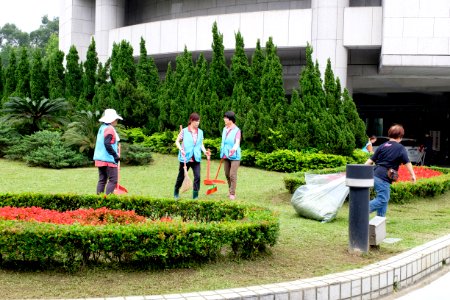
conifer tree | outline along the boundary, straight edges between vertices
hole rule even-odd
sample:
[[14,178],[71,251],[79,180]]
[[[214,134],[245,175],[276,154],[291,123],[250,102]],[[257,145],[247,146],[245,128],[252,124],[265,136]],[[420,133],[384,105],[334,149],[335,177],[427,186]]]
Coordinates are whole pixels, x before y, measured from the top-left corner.
[[72,45],[69,50],[68,54],[66,56],[66,62],[65,85],[65,95],[67,100],[75,107],[77,106],[77,103],[81,93],[82,84],[82,70],[80,67],[78,51],[76,50],[75,46]]
[[343,96],[343,108],[344,114],[346,121],[349,125],[349,130],[354,134],[355,140],[355,147],[361,148],[367,141],[366,128],[365,123],[361,119],[357,111],[356,106],[347,89],[344,89]]
[[142,86],[146,88],[154,97],[158,93],[158,89],[160,84],[159,72],[152,57],[147,55],[145,40],[141,36],[140,49],[140,55],[137,67],[136,74],[136,78],[137,84]]
[[261,132],[261,137],[260,150],[269,152],[277,148],[282,147],[282,142],[286,139],[283,137],[285,110],[287,103],[283,86],[282,67],[280,60],[277,54],[277,50],[271,37],[270,37],[266,44],[265,53],[265,58],[262,78],[261,79],[261,100],[259,104],[259,110],[260,114],[259,121],[259,125]]
[[32,65],[31,63],[30,83],[31,99],[36,100],[46,97],[46,81],[43,68],[41,51],[37,50],[33,53]]
[[5,73],[5,84],[4,91],[3,104],[7,98],[15,92],[17,84],[16,78],[16,74],[17,64],[15,51],[16,50],[12,49],[11,50],[9,58],[9,63]]
[[1,100],[3,96],[4,80],[3,69],[2,60],[0,56],[0,103],[1,105]]
[[223,119],[222,117],[224,112],[219,98],[215,91],[212,91],[209,101],[207,105],[203,105],[200,110],[200,114],[202,121],[202,128],[207,136],[211,138],[220,136],[221,129],[223,126]]
[[104,65],[100,62],[98,66],[97,78],[95,88],[95,94],[93,100],[93,111],[97,110],[102,113],[105,109],[112,107],[110,97],[112,86],[110,79],[109,81],[109,76],[110,64],[111,60],[109,58]]
[[236,113],[236,122],[241,129],[244,128],[247,121],[247,114],[252,108],[251,98],[247,96],[244,87],[244,83],[240,82],[241,83],[235,83],[232,96],[231,109],[233,111]]
[[188,107],[188,98],[187,96],[189,87],[192,81],[196,79],[193,78],[194,67],[192,53],[188,51],[185,46],[184,52],[176,57],[175,87],[174,93],[174,97],[171,102],[170,121],[175,126],[182,124],[186,124],[187,121],[192,109],[191,107]]
[[[119,45],[115,44],[113,46],[113,54],[111,57],[111,70],[110,74],[113,84],[112,94],[111,95],[112,105],[124,118],[123,123],[128,126],[138,126],[142,120],[133,117],[136,93],[136,66],[134,62],[133,49],[130,43],[124,40]],[[140,94],[138,99],[142,99]]]
[[256,105],[259,103],[261,96],[261,79],[263,74],[264,60],[264,53],[261,48],[260,41],[258,38],[255,50],[252,56],[251,71],[251,91],[249,96],[251,97],[253,103]]
[[64,56],[64,52],[59,50],[52,54],[49,59],[49,95],[50,99],[63,98],[65,89],[64,84],[64,68],[63,64]]
[[[196,68],[195,75],[197,80],[193,80],[192,84],[195,88],[189,95],[190,97],[189,104],[192,108],[193,111],[199,112],[201,107],[204,105],[208,105],[211,95],[210,89],[208,67],[208,63],[205,58],[203,54],[201,53],[196,63]],[[202,124],[203,122],[203,116],[199,116],[202,118]]]
[[84,69],[83,78],[83,92],[82,94],[84,99],[90,104],[92,104],[92,100],[95,94],[95,88],[97,72],[98,63],[99,61],[96,50],[96,44],[94,38],[92,38],[91,42],[88,49],[86,56],[86,60],[83,64]]
[[235,50],[234,54],[231,59],[231,75],[234,86],[241,84],[243,86],[244,90],[248,95],[251,90],[251,85],[247,84],[251,81],[251,70],[249,62],[244,49],[245,46],[243,38],[239,30],[235,35]]
[[231,94],[233,85],[232,84],[230,73],[228,68],[226,64],[226,61],[224,53],[223,36],[218,30],[217,24],[218,23],[214,22],[212,30],[213,35],[212,52],[212,58],[210,68],[210,75],[211,91],[215,91],[220,100],[228,98]]
[[23,98],[25,97],[29,97],[31,96],[30,87],[30,69],[29,58],[27,49],[23,46],[21,53],[18,66],[16,72],[17,83],[16,90],[16,95]]
[[294,89],[292,93],[290,104],[287,108],[286,118],[285,125],[285,134],[286,148],[292,150],[298,150],[306,148],[309,146],[309,142],[311,139],[309,135],[308,126],[305,109],[304,105],[299,96],[298,90]]
[[335,79],[334,74],[331,67],[331,62],[328,58],[325,73],[324,83],[325,99],[325,105],[328,110],[329,114],[339,114],[340,102],[340,97],[337,93],[337,88]]
[[136,86],[136,66],[134,62],[133,49],[130,43],[124,40],[123,40],[118,44],[114,43],[112,52],[111,61],[111,70],[110,75],[114,84],[119,80],[128,80],[132,86]]
[[160,90],[158,97],[158,102],[160,111],[159,120],[159,130],[161,131],[178,129],[179,125],[175,125],[170,121],[171,101],[174,97],[174,89],[176,81],[174,72],[172,70],[171,62],[169,62],[166,72],[165,78],[161,85]]

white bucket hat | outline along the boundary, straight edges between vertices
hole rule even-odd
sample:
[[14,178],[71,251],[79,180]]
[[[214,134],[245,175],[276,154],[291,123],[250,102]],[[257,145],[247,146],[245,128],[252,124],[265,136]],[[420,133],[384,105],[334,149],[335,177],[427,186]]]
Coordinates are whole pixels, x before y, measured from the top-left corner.
[[118,119],[123,120],[123,118],[117,114],[117,112],[113,109],[106,109],[104,112],[103,116],[99,119],[100,122],[107,123],[111,123]]

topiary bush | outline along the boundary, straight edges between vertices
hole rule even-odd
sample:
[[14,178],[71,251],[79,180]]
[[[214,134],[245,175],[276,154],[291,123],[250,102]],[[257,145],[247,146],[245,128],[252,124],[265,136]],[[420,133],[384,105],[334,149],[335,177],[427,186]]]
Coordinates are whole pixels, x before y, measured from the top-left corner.
[[[226,257],[230,253],[239,258],[250,258],[267,251],[269,247],[275,245],[280,232],[278,218],[266,208],[241,204],[236,202],[204,200],[193,201],[189,200],[177,201],[170,199],[151,198],[139,196],[117,196],[58,194],[26,194],[0,194],[0,207],[10,206],[15,207],[38,207],[61,211],[74,210],[80,208],[105,208],[132,211],[147,218],[147,222],[126,225],[112,224],[98,226],[77,224],[69,225],[23,221],[10,221],[0,220],[0,261],[4,264],[27,262],[37,263],[43,268],[51,268],[61,266],[68,270],[75,270],[82,266],[94,264],[115,264],[148,268],[169,268],[190,266],[210,261],[222,255]],[[161,221],[161,217],[171,217],[172,221]]]
[[15,160],[20,160],[25,161],[28,165],[49,168],[54,168],[58,169],[85,166],[90,164],[88,158],[84,155],[71,149],[63,143],[60,132],[44,130],[28,136],[24,136],[20,141],[8,148],[5,152],[6,153],[5,158]]

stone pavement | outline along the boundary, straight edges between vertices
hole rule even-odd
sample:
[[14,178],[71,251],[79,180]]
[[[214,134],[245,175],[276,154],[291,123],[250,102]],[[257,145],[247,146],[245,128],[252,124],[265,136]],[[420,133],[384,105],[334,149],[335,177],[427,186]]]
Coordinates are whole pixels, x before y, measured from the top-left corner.
[[393,294],[387,298],[383,298],[383,300],[389,300],[393,299],[398,300],[421,300],[425,299],[440,300],[446,300],[450,299],[450,294],[449,290],[450,282],[450,266],[445,266],[442,270],[430,276],[419,283],[415,285],[410,288],[405,289]]
[[[387,298],[392,299],[402,290],[418,284],[439,271],[447,269],[450,264],[450,234],[385,260],[367,266],[362,268],[324,276],[279,283],[239,288],[197,292],[181,294],[112,297],[106,298],[83,298],[87,300],[214,300],[219,299],[242,300],[358,300]],[[422,298],[405,298],[401,300],[431,299],[443,299],[431,297]],[[444,286],[450,286],[448,278]],[[446,292],[446,296],[450,294]],[[449,295],[446,299],[450,299]]]

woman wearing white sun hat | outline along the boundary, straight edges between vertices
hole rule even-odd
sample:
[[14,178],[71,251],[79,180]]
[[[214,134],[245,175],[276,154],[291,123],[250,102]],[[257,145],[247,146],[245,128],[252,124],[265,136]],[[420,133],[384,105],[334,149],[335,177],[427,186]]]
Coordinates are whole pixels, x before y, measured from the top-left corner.
[[103,116],[98,120],[103,123],[100,127],[98,132],[94,154],[95,167],[98,167],[99,173],[99,178],[97,186],[97,194],[103,193],[108,194],[113,193],[118,181],[118,163],[120,159],[118,153],[118,143],[120,139],[114,127],[117,125],[118,120],[124,120],[114,109],[106,109]]

